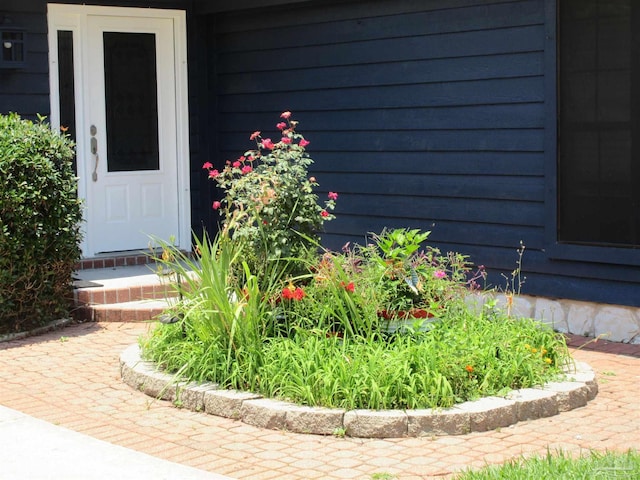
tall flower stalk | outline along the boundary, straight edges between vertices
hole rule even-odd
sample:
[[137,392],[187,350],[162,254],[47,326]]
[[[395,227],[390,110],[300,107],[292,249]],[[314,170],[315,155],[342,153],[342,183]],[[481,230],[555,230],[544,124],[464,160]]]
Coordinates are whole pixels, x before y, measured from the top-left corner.
[[209,176],[224,193],[223,199],[213,203],[212,207],[220,212],[222,219],[222,234],[231,238],[239,244],[252,270],[258,272],[267,261],[285,258],[302,258],[319,244],[319,234],[322,230],[324,222],[332,220],[337,193],[329,192],[326,200],[321,204],[314,190],[319,186],[315,178],[309,176],[308,169],[313,162],[305,148],[311,143],[297,132],[298,121],[291,119],[291,112],[286,111],[281,114],[281,120],[276,126],[280,139],[276,141],[258,131],[252,133],[249,138],[257,145],[233,161],[228,160],[221,169],[208,162],[203,165]]

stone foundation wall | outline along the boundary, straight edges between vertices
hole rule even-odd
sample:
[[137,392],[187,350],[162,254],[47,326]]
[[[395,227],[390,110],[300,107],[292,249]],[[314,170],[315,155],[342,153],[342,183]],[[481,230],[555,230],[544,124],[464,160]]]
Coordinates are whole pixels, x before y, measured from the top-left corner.
[[[513,297],[512,313],[518,317],[533,318],[539,320],[552,326],[556,331],[591,337],[602,336],[604,340],[635,344],[640,344],[640,308],[561,299],[553,299],[521,295],[517,295]],[[507,304],[507,297],[503,294],[494,294],[499,306],[505,308]],[[487,300],[480,296],[474,296],[469,298],[471,304],[481,305]]]

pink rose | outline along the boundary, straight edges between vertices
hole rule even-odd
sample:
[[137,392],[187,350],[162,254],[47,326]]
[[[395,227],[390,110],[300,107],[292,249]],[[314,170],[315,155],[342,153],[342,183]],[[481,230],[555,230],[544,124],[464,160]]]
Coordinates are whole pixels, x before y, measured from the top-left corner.
[[221,202],[219,201],[214,201],[212,205],[212,208],[215,210],[219,209],[221,206]]
[[252,171],[252,167],[248,165],[246,165],[242,167],[241,172],[242,174],[246,174]]
[[250,140],[254,140],[260,136],[261,132],[260,131],[256,131],[252,133],[250,137]]
[[328,194],[328,198],[331,200],[337,200],[338,196],[339,195],[335,192],[329,192]]
[[210,162],[205,162],[202,167],[204,169],[211,169],[213,166],[214,165]]
[[289,111],[285,111],[279,116],[284,119],[289,119],[291,115],[291,112]]
[[301,139],[299,143],[299,144],[301,147],[305,147],[309,145],[310,143],[310,142],[304,139]]
[[286,127],[287,126],[285,122],[280,122],[275,126],[280,130],[284,130]]
[[240,168],[241,164],[241,162],[240,161],[237,161],[233,162],[232,166],[235,168]]
[[287,144],[291,144],[291,138],[287,137],[282,137],[281,140],[282,143]]
[[322,210],[321,212],[321,216],[324,217],[328,217],[329,215],[329,214],[326,210]]
[[274,147],[274,145],[271,139],[270,138],[266,138],[261,142],[261,146],[264,148],[272,150]]
[[219,175],[219,171],[216,169],[209,171],[209,178],[215,178]]

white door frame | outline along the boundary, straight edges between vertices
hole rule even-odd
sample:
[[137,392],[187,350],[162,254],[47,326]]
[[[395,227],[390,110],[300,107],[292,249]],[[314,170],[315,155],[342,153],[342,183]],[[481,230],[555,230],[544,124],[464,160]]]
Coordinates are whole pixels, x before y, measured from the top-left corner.
[[[73,31],[74,71],[75,82],[76,150],[85,154],[78,156],[79,160],[90,153],[89,136],[88,102],[81,93],[88,91],[88,78],[85,74],[89,54],[86,42],[81,41],[87,28],[87,15],[96,15],[118,17],[135,17],[172,19],[174,38],[176,102],[176,147],[178,203],[178,221],[179,229],[175,243],[178,248],[190,250],[191,235],[190,214],[190,179],[188,104],[188,84],[186,40],[186,11],[124,7],[111,7],[79,5],[48,4],[49,57],[51,114],[50,119],[52,128],[57,130],[60,126],[57,30]],[[78,193],[80,198],[86,199],[91,175],[89,162],[78,161]],[[85,235],[81,246],[84,256],[91,255],[94,249],[90,242],[91,235]],[[86,224],[83,229],[86,233]]]

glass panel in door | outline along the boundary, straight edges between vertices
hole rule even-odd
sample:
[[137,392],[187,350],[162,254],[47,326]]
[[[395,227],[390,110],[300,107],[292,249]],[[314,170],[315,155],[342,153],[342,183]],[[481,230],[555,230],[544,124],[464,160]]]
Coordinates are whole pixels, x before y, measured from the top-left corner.
[[107,166],[108,172],[140,171],[159,170],[157,83],[156,58],[156,36],[152,33],[103,32],[105,95],[106,122],[108,162]]

